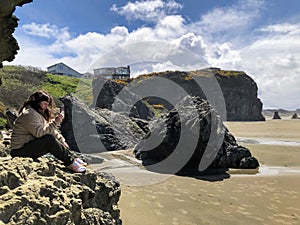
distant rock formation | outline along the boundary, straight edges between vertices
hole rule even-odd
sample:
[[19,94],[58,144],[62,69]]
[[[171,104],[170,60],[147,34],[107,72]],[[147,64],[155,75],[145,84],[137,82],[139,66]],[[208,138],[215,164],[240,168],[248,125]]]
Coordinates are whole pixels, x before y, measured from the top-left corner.
[[294,113],[292,117],[290,118],[293,119],[300,119],[300,117],[296,114],[298,113]]
[[[186,72],[180,71],[169,71],[144,75],[137,78],[125,80],[122,84],[112,80],[104,85],[103,82],[100,78],[95,79],[93,83],[93,93],[96,107],[105,108],[109,108],[114,102],[119,93],[123,90],[127,83],[128,85],[135,84],[142,86],[143,82],[145,83],[149,81],[149,79],[162,78],[166,78],[174,82],[188,94],[192,96],[198,96],[204,99],[207,98],[205,91],[200,88],[198,84],[201,83],[205,86],[212,96],[217,93],[214,86],[208,87],[216,80],[221,89],[221,96],[214,96],[217,98],[224,98],[228,121],[260,121],[265,120],[262,114],[262,102],[257,97],[257,93],[258,89],[256,84],[253,79],[243,72],[237,71],[226,71],[218,69],[206,69],[202,70]],[[148,104],[154,103],[164,105],[166,109],[171,109],[175,106],[161,98],[156,97],[155,93],[164,91],[165,93],[169,91],[176,100],[176,105],[184,97],[180,92],[174,93],[166,87],[161,87],[158,85],[153,85],[148,89],[152,89],[153,96],[148,96]],[[135,105],[137,111],[142,111],[140,118],[146,119],[147,116],[151,118],[149,111],[139,107],[138,105]]]
[[263,111],[263,115],[266,117],[273,118],[274,114],[274,112],[279,112],[277,113],[281,116],[279,117],[292,117],[293,114],[297,113],[297,111],[292,111],[284,109],[278,108],[280,109],[264,109]]
[[19,47],[17,42],[13,36],[13,33],[15,29],[18,25],[18,20],[19,19],[12,15],[15,10],[16,6],[21,6],[24,4],[32,2],[34,0],[1,0],[0,3],[0,28],[1,32],[0,39],[0,68],[2,68],[2,62],[5,61],[12,61],[17,53],[17,50],[19,50]]
[[[143,165],[154,168],[150,169],[159,172],[168,173],[177,168],[180,173],[197,173],[200,161],[206,160],[208,169],[225,168],[244,168],[253,169],[259,166],[258,160],[251,156],[249,149],[238,145],[233,135],[232,136],[222,122],[219,115],[215,111],[207,102],[197,97],[193,97],[187,96],[172,110],[167,114],[150,122],[149,127],[149,133],[145,136],[145,140],[141,142],[135,147],[134,152],[137,158],[143,161]],[[173,159],[170,164],[160,165],[169,160],[168,156]],[[207,147],[214,151],[204,153]],[[158,164],[157,169],[154,164]],[[156,142],[161,144],[155,145]],[[182,167],[176,168],[177,165]]]
[[275,111],[273,117],[273,119],[281,119],[281,118],[278,111]]
[[65,107],[65,117],[61,125],[61,131],[67,142],[72,149],[76,151],[80,151],[83,153],[98,153],[106,151],[119,150],[124,149],[133,148],[138,141],[141,140],[145,133],[138,125],[138,123],[133,122],[129,117],[117,112],[113,112],[107,109],[101,109],[95,110],[88,107],[77,98],[70,95],[68,95],[60,99],[63,103]]
[[40,158],[38,163],[29,158],[0,158],[0,224],[72,224],[79,225],[102,224],[108,225],[117,224],[122,224],[118,207],[118,203],[121,192],[119,183],[113,176],[106,173],[92,171],[88,169],[85,174],[78,174],[67,172],[62,163],[57,163],[54,159],[44,157]]

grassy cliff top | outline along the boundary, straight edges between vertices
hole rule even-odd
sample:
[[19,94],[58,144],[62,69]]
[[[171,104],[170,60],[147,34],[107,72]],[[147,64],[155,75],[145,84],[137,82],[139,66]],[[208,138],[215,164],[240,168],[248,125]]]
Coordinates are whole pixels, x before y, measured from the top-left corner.
[[218,68],[206,68],[206,69],[190,71],[173,71],[155,72],[141,75],[135,78],[133,78],[133,80],[136,79],[146,78],[156,76],[166,76],[166,77],[179,75],[183,77],[188,77],[183,79],[188,79],[191,75],[196,76],[209,76],[214,74],[215,75],[230,77],[231,76],[237,76],[246,75],[246,73],[242,71],[226,70],[222,70]]
[[28,97],[32,93],[40,89],[45,90],[50,93],[53,97],[56,105],[59,106],[62,104],[59,100],[59,98],[67,94],[74,93],[88,104],[92,104],[92,90],[91,85],[92,81],[89,79],[83,79],[72,77],[56,75],[51,74],[34,67],[26,66],[28,67],[20,66],[4,66],[0,71],[0,116],[5,112],[6,108],[18,109],[21,105]]
[[138,76],[134,78],[130,78],[125,80],[123,79],[117,79],[113,81],[117,82],[117,83],[122,85],[126,85],[131,82],[150,78],[155,77],[165,77],[171,79],[173,78],[177,80],[188,81],[193,79],[193,76],[210,76],[214,75],[218,77],[229,77],[227,78],[233,77],[237,77],[247,75],[246,73],[242,71],[226,70],[222,70],[219,68],[210,67],[212,68],[200,69],[202,70],[188,71],[171,71],[169,70],[161,72],[154,72],[147,74],[143,74]]

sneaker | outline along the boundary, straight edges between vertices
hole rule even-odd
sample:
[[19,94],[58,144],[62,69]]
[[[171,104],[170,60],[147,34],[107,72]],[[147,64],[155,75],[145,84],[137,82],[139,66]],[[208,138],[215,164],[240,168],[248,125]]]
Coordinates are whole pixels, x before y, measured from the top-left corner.
[[86,167],[81,164],[79,164],[75,159],[72,164],[67,167],[67,168],[76,173],[82,173],[86,171]]
[[86,165],[88,164],[79,158],[75,158],[75,161],[80,164],[84,166],[88,166]]

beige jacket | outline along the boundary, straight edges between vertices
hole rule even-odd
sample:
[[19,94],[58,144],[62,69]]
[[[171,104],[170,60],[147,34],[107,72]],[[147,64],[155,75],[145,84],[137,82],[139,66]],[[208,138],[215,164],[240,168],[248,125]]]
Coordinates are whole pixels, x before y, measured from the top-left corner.
[[45,118],[34,109],[30,106],[26,106],[18,117],[14,122],[12,135],[11,142],[11,149],[17,149],[23,147],[24,144],[29,142],[35,139],[35,138],[39,138],[47,134],[50,134],[54,136],[63,143],[65,140],[62,135],[58,132],[57,127],[58,124],[53,120],[48,123]]

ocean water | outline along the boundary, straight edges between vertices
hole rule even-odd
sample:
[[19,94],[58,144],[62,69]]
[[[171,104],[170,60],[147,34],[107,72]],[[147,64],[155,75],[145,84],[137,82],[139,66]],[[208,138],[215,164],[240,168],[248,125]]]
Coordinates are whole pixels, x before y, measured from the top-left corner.
[[229,169],[229,174],[232,176],[271,176],[287,174],[295,174],[295,173],[299,174],[300,172],[300,168],[279,167],[272,166],[261,165],[259,168],[255,169]]
[[300,146],[300,142],[294,141],[275,140],[259,139],[255,139],[241,138],[237,138],[237,142],[251,144],[271,145],[276,145],[293,146]]

